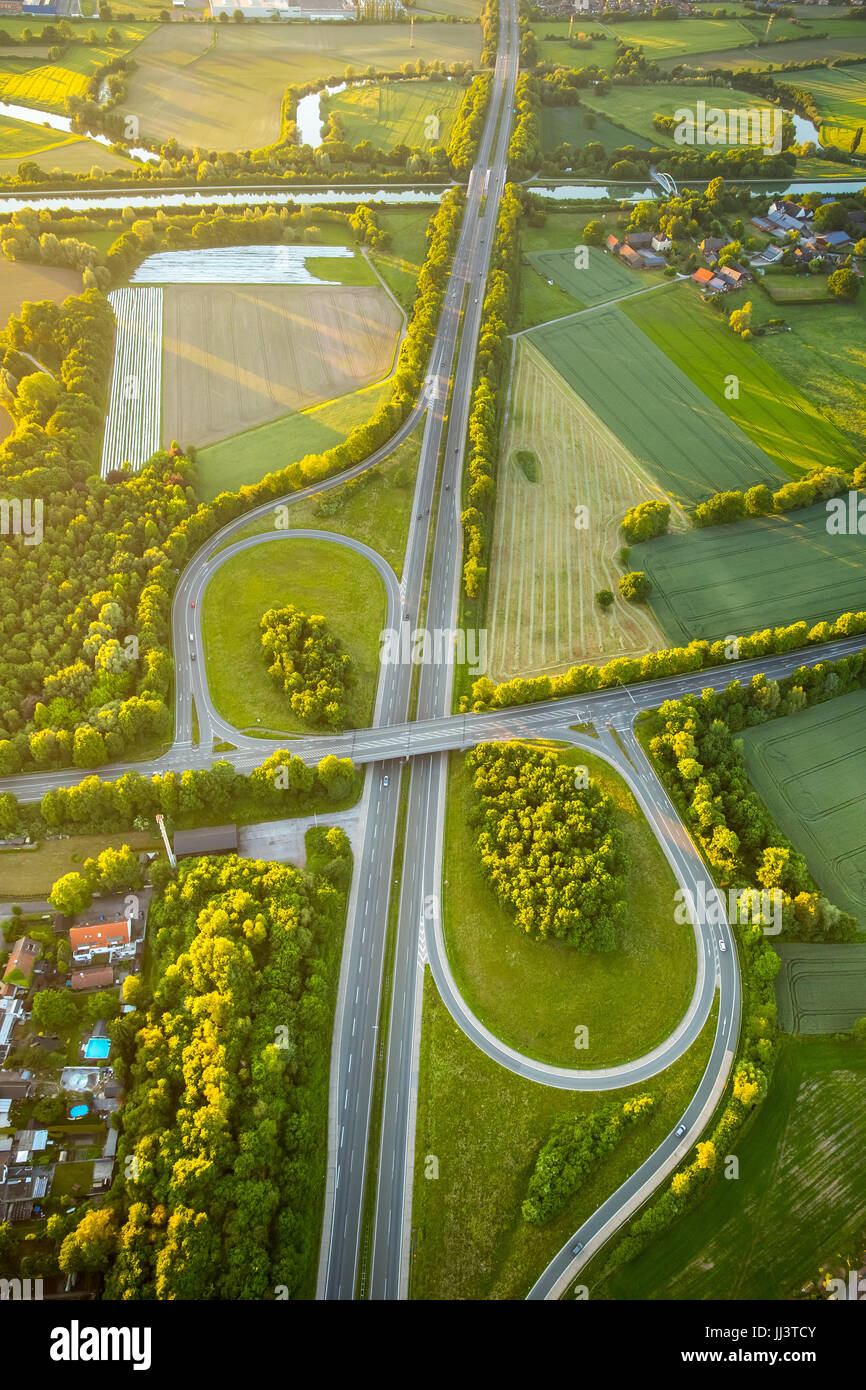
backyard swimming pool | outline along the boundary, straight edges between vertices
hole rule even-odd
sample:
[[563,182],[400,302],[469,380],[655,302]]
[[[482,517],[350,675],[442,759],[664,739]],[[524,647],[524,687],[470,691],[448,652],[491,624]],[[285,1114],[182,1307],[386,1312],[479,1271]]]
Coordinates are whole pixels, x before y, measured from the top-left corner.
[[87,1043],[84,1050],[84,1055],[87,1060],[103,1060],[108,1057],[110,1050],[110,1039],[106,1038],[90,1038]]

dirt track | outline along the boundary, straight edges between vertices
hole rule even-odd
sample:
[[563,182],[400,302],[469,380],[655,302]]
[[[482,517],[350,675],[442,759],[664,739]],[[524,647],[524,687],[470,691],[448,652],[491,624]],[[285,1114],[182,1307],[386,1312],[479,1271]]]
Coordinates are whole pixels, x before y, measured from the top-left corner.
[[162,438],[165,445],[175,438],[201,447],[297,410],[354,390],[385,375],[390,369],[400,323],[394,303],[377,287],[347,287],[178,285],[165,288],[163,330],[163,397]]

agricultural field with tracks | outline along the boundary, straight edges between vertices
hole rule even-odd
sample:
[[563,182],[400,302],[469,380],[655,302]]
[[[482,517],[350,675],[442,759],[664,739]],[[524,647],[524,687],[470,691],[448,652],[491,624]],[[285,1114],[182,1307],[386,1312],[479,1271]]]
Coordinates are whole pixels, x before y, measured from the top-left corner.
[[861,929],[866,930],[866,848],[862,830],[866,819],[866,692],[859,691],[743,733],[744,749],[750,779],[784,833],[805,856],[813,877],[830,900],[859,919]]
[[866,944],[853,943],[847,944],[780,942],[775,947],[784,964],[775,981],[779,1026],[784,1032],[807,1035],[848,1032],[859,1018],[866,1017]]
[[413,81],[371,85],[357,85],[321,99],[320,111],[323,122],[333,113],[340,117],[341,138],[352,146],[366,140],[377,149],[392,149],[396,146],[421,147],[437,145],[447,146],[453,124],[467,89],[452,82],[423,82]]
[[163,291],[160,287],[125,288],[112,292],[108,297],[118,322],[109,403],[104,433],[101,472],[103,476],[127,463],[134,469],[139,468],[160,446],[160,398],[162,363],[161,338],[163,317]]
[[[835,463],[852,468],[860,461],[857,452],[812,401],[775,369],[752,343],[742,341],[727,328],[726,318],[702,303],[695,285],[680,282],[656,293],[630,300],[622,306],[622,312],[715,404],[781,471],[794,478],[803,470]],[[749,296],[757,305],[755,323],[766,316],[758,287],[750,287],[749,295],[741,294],[731,299],[731,308],[743,306]],[[739,385],[737,399],[726,399],[725,386],[735,376]]]
[[614,149],[630,145],[640,149],[652,148],[658,141],[622,129],[604,116],[580,106],[543,106],[542,111],[542,148],[546,153],[565,143],[581,147],[591,143],[600,143],[607,153]]
[[540,276],[552,281],[572,297],[576,310],[600,305],[638,292],[664,282],[663,274],[656,270],[634,271],[618,258],[593,246],[588,248],[588,265],[578,269],[574,248],[528,252],[525,258]]
[[314,286],[174,285],[165,289],[163,443],[176,438],[202,446],[364,386],[386,375],[390,369],[400,327],[400,315],[381,287]]
[[5,102],[63,112],[68,95],[85,95],[88,81],[98,67],[136,47],[153,29],[152,25],[123,25],[115,26],[121,40],[120,45],[71,43],[57,62],[49,62],[46,57],[20,57],[13,51],[0,49],[0,98]]
[[651,607],[672,645],[683,644],[694,638],[717,639],[802,620],[812,624],[866,608],[866,552],[861,535],[828,535],[826,508],[821,504],[782,516],[766,517],[665,536],[632,547],[630,565],[645,571],[652,581]]
[[11,313],[19,314],[23,303],[50,300],[60,304],[69,295],[81,294],[82,285],[81,274],[75,270],[59,267],[42,266],[19,261],[13,262],[0,257],[0,325],[5,326]]
[[[747,488],[761,481],[777,488],[785,479],[767,456],[617,306],[590,310],[563,323],[536,328],[527,336],[654,479],[658,485],[680,503],[697,503],[711,493],[729,487]],[[644,302],[667,292],[661,289],[628,303]]]
[[698,100],[705,100],[707,108],[732,106],[762,109],[769,108],[771,104],[754,94],[736,93],[707,84],[690,84],[686,86],[663,83],[653,83],[646,86],[619,86],[605,96],[593,91],[580,93],[583,106],[604,116],[608,116],[624,127],[621,144],[629,143],[628,130],[645,138],[655,147],[677,149],[673,135],[654,129],[653,118],[656,113],[672,117],[679,108],[695,108]]
[[174,136],[182,145],[210,149],[242,149],[263,147],[279,139],[282,96],[287,86],[330,77],[342,80],[347,65],[361,71],[369,66],[393,70],[406,61],[478,62],[481,46],[480,26],[448,22],[418,25],[412,50],[407,25],[300,24],[246,27],[174,24],[160,27],[135,50],[136,65],[124,109],[138,114],[143,134],[164,141]]
[[[665,646],[664,634],[648,608],[619,599],[604,613],[594,598],[602,587],[617,593],[619,525],[626,510],[637,502],[664,495],[650,483],[638,462],[525,337],[519,341],[498,490],[488,607],[490,676],[496,679],[564,669],[575,662],[598,661],[617,655],[634,655]],[[588,507],[588,527],[577,530],[575,508]],[[529,471],[520,464],[523,451],[535,460]]]

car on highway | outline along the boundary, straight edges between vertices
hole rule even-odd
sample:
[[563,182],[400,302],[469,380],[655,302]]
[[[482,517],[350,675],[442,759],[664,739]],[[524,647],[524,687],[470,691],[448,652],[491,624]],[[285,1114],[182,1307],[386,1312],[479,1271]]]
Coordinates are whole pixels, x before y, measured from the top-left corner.
[[675,1137],[682,1137],[686,1132],[686,1128],[685,1124],[680,1124],[675,1131]]
[[584,1243],[580,1242],[574,1246],[572,1250],[572,1254],[575,1255],[579,1254],[583,1248],[583,1244]]
[[194,598],[191,602],[191,608],[193,608],[194,609],[196,605]]
[[383,785],[384,787],[388,787],[389,783],[389,778],[386,774],[383,778]]
[[193,650],[191,654],[191,658],[194,662],[196,659],[196,654],[194,650]]
[[194,642],[194,635],[191,631],[189,634],[189,638],[190,642]]
[[726,944],[724,940],[720,939],[718,944],[720,952],[726,952],[727,948]]

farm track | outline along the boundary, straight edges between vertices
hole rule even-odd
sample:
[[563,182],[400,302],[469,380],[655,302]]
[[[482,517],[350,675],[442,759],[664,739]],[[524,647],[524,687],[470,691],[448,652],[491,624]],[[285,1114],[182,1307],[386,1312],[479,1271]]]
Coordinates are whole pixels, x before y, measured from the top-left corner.
[[135,471],[160,447],[163,291],[159,287],[121,288],[110,293],[109,300],[117,320],[117,331],[109,406],[106,422],[100,473],[103,478],[127,461]]

